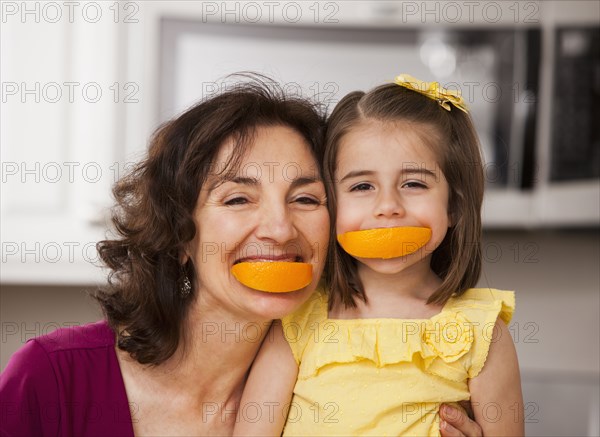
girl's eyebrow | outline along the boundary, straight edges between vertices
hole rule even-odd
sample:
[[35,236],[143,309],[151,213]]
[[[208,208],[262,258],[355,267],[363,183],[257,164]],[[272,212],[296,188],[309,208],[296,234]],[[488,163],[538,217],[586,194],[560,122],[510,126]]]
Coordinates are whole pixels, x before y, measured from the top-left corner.
[[371,176],[375,174],[375,172],[370,170],[359,170],[355,171],[351,171],[344,176],[340,181],[341,182],[342,182],[348,179],[361,176]]
[[417,174],[421,174],[426,176],[430,176],[437,177],[436,173],[434,171],[426,169],[427,168],[414,168],[408,167],[403,169],[402,168],[401,174],[406,174],[410,175]]
[[[400,174],[407,175],[421,174],[425,176],[430,176],[437,177],[436,172],[432,171],[425,168],[409,167],[401,169]],[[370,170],[357,170],[355,171],[351,171],[344,176],[340,181],[341,182],[351,178],[363,176],[372,176],[377,172]]]

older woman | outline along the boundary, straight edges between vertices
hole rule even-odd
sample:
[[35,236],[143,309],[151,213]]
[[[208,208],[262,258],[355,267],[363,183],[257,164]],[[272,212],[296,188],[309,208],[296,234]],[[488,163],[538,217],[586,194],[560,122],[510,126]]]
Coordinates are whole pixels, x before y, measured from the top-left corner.
[[[270,414],[272,405],[257,406],[252,412],[237,410],[248,371],[272,320],[294,311],[315,289],[323,270],[329,237],[329,218],[320,168],[324,117],[306,100],[285,98],[275,87],[253,82],[206,100],[159,128],[152,139],[148,157],[113,189],[118,203],[113,220],[118,237],[98,243],[99,254],[112,271],[109,287],[97,294],[107,321],[63,330],[30,341],[14,355],[0,380],[2,435],[231,435],[238,414]],[[308,285],[288,293],[269,293],[244,286],[232,273],[232,266],[246,262],[299,262],[313,266]],[[447,418],[469,435],[479,435],[480,429],[461,413]],[[459,430],[451,430],[449,435],[462,435]]]

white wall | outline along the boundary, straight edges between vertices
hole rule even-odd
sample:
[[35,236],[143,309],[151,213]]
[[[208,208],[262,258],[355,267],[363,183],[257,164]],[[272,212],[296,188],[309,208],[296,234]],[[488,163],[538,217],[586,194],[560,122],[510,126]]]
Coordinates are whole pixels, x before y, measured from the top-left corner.
[[526,408],[525,415],[527,435],[600,435],[599,401],[600,383],[600,240],[598,231],[546,231],[542,232],[495,232],[486,234],[484,248],[486,262],[481,285],[516,290],[516,312],[510,327],[516,346],[520,363]]
[[512,329],[523,370],[562,370],[583,373],[599,371],[600,293],[600,241],[598,232],[574,231],[547,231],[543,232],[487,232],[484,244],[485,268],[480,285],[516,291],[517,303]]

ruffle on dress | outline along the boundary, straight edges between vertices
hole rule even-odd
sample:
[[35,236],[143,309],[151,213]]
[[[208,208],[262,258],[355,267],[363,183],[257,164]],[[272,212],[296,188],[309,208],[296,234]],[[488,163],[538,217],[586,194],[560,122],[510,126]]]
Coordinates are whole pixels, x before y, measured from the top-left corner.
[[494,333],[494,327],[498,318],[508,324],[515,309],[514,292],[489,289],[470,289],[460,296],[451,298],[440,313],[428,319],[358,319],[344,320],[327,318],[327,299],[323,291],[318,291],[296,312],[282,320],[284,332],[299,366],[299,379],[306,379],[315,376],[327,366],[364,361],[370,362],[378,368],[401,363],[412,363],[424,371],[457,382],[476,376],[483,368]]

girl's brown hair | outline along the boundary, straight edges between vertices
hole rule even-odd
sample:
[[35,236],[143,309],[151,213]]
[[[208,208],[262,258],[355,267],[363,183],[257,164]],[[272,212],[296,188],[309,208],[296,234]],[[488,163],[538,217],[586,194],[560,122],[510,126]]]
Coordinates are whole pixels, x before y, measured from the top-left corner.
[[151,139],[148,156],[127,175],[116,183],[113,192],[116,201],[112,221],[118,237],[98,242],[97,247],[101,260],[111,269],[108,286],[98,291],[95,296],[101,305],[109,324],[116,333],[118,346],[142,364],[159,364],[172,356],[180,343],[182,336],[182,323],[193,297],[180,294],[180,279],[187,275],[195,291],[195,269],[191,258],[183,267],[180,263],[180,254],[197,233],[193,218],[193,214],[200,190],[213,166],[213,162],[224,143],[231,138],[235,138],[236,146],[227,168],[235,167],[250,145],[256,128],[262,126],[284,126],[292,128],[304,138],[320,168],[323,156],[324,114],[320,107],[304,99],[286,96],[278,85],[262,76],[250,75],[252,81],[238,84],[235,88],[205,100],[158,128]]
[[386,84],[375,88],[367,93],[356,91],[345,96],[336,106],[328,121],[324,167],[332,227],[327,274],[331,296],[330,307],[336,299],[347,307],[356,307],[356,297],[366,302],[366,297],[363,286],[357,272],[357,261],[344,251],[337,242],[335,230],[336,216],[336,199],[335,190],[336,160],[341,141],[348,132],[362,123],[371,121],[414,123],[438,157],[438,163],[449,185],[450,193],[448,206],[452,224],[441,244],[432,254],[431,267],[443,282],[427,302],[444,304],[453,295],[459,295],[476,284],[481,272],[481,210],[484,188],[484,174],[478,138],[470,116],[453,106],[448,112],[435,101],[415,91],[393,84]]

